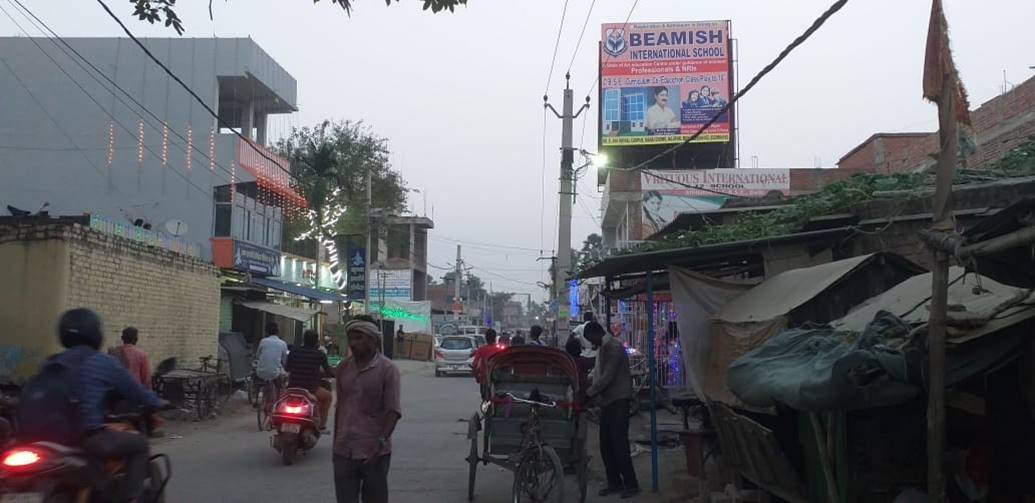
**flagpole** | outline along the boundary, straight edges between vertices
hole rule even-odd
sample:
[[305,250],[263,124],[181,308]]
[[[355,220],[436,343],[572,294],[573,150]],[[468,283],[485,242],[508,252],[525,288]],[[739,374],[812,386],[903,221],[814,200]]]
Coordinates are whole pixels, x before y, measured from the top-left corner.
[[[927,415],[928,471],[928,502],[941,503],[945,501],[945,480],[943,470],[945,431],[945,379],[946,323],[949,255],[943,250],[932,247],[932,292],[928,330],[929,385]],[[955,227],[952,212],[951,188],[957,162],[958,140],[955,106],[958,93],[956,72],[950,69],[943,79],[938,109],[940,149],[937,161],[932,230],[936,232],[953,233]],[[948,41],[946,36],[945,45],[947,51]]]

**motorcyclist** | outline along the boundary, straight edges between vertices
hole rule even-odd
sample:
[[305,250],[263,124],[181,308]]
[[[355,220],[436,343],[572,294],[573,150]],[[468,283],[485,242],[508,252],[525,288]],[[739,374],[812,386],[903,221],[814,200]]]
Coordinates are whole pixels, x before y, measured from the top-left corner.
[[334,374],[328,363],[327,355],[318,349],[319,335],[313,330],[306,330],[303,335],[303,347],[294,349],[288,354],[285,368],[289,376],[288,387],[305,389],[314,395],[318,401],[320,413],[320,428],[322,432],[328,432],[326,425],[329,415],[329,411],[333,398],[331,391],[321,386],[321,378],[334,378]]
[[58,329],[61,344],[67,349],[52,358],[69,361],[78,361],[75,384],[71,392],[78,399],[80,415],[77,419],[82,433],[82,447],[89,454],[99,459],[120,459],[125,461],[124,501],[137,501],[141,494],[148,469],[149,457],[148,438],[138,433],[112,430],[105,427],[104,420],[108,410],[109,399],[115,394],[133,404],[158,410],[168,404],[138,383],[116,359],[99,351],[103,340],[103,328],[101,318],[94,312],[83,307],[67,311],[61,316]]

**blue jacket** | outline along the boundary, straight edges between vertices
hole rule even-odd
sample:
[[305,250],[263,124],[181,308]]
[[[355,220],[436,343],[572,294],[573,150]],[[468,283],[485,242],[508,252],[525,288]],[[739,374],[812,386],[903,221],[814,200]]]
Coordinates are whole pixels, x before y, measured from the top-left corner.
[[113,392],[118,396],[127,400],[133,404],[158,408],[161,404],[160,399],[152,392],[140,385],[116,359],[86,346],[77,346],[54,356],[57,361],[73,360],[78,353],[85,351],[94,353],[83,360],[78,369],[73,390],[79,401],[81,426],[84,432],[90,432],[104,427],[104,419],[107,412],[108,399]]

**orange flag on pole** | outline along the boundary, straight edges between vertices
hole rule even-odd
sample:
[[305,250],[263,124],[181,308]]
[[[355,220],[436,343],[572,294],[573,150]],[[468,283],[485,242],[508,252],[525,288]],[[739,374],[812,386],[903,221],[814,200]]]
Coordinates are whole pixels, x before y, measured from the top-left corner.
[[956,118],[957,122],[963,125],[970,126],[969,105],[966,93],[959,76],[951,54],[947,24],[943,9],[941,0],[933,0],[926,45],[923,79],[923,97],[931,101],[937,103],[946,98],[942,95],[945,78],[954,80],[954,94]]

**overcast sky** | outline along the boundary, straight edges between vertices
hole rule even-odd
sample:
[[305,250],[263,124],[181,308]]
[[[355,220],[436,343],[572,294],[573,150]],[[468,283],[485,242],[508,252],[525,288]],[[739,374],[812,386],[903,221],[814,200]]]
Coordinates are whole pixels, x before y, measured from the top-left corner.
[[[429,216],[434,208],[435,227],[430,243],[430,263],[442,267],[454,262],[456,240],[464,242],[464,260],[497,289],[543,294],[534,284],[547,278],[543,264],[536,261],[539,249],[553,250],[556,240],[559,122],[548,119],[544,178],[542,98],[564,1],[558,0],[473,0],[455,13],[434,15],[420,10],[418,0],[407,0],[386,8],[383,0],[359,0],[351,19],[327,0],[315,5],[307,0],[214,0],[215,21],[210,21],[205,0],[182,0],[177,4],[189,37],[250,36],[298,80],[300,113],[271,121],[271,135],[283,135],[294,125],[314,124],[326,118],[362,120],[391,141],[392,160],[410,185],[425,192]],[[876,131],[930,131],[936,127],[936,110],[920,99],[920,79],[930,0],[853,0],[740,102],[741,156],[746,167],[754,154],[762,167],[834,165],[839,157]],[[1004,79],[1015,85],[1032,76],[1035,63],[1035,0],[945,0],[956,60],[975,107],[1003,91]],[[692,0],[640,0],[630,21],[732,20],[732,35],[740,41],[739,81],[743,84],[828,7],[830,0],[700,2]],[[24,2],[62,36],[117,36],[122,34],[94,1],[29,1]],[[597,0],[571,71],[577,102],[588,92],[596,74],[599,24],[624,21],[634,0]],[[566,73],[591,0],[569,0],[550,92],[552,102],[559,103]],[[578,248],[586,235],[599,229],[595,174],[591,172],[579,184],[581,202],[574,209],[573,245]],[[173,31],[133,21],[130,26],[138,36],[177,36]],[[584,135],[586,149],[595,150],[595,101]],[[132,5],[123,0],[107,2],[128,21]],[[21,35],[9,20],[0,16],[0,34]],[[412,194],[410,208],[424,212],[424,195]],[[576,123],[576,145],[581,143],[582,122]],[[545,180],[545,219],[542,195]]]

